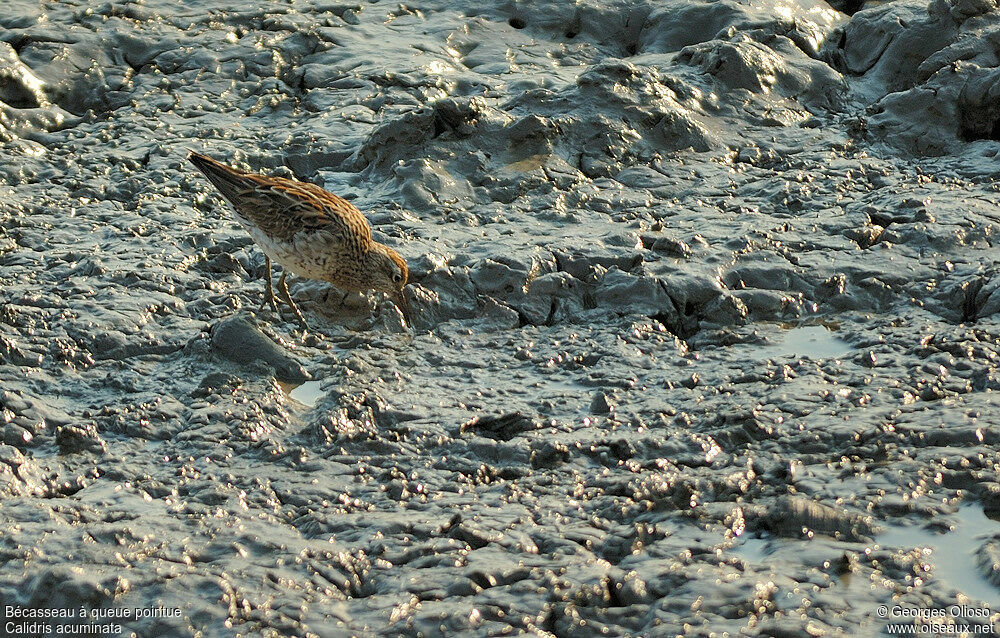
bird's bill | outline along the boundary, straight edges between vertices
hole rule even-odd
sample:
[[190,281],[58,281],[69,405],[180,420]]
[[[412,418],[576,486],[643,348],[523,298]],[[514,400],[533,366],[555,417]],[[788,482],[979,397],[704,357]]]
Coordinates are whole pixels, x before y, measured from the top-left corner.
[[405,321],[408,326],[412,326],[411,316],[408,303],[402,291],[391,293],[391,297],[393,301],[402,313]]

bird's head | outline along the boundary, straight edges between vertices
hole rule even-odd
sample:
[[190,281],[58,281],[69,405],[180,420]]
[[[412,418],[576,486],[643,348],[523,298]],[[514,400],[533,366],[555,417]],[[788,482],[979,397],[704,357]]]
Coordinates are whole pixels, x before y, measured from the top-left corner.
[[408,270],[405,260],[394,250],[384,245],[376,243],[368,253],[370,284],[373,290],[388,293],[393,300],[403,313],[405,320],[410,323],[409,309],[403,291],[408,281]]

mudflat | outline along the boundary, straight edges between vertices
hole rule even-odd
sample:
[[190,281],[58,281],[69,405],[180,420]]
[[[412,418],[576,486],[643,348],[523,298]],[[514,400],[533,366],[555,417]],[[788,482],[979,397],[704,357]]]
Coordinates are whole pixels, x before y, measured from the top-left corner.
[[[603,1],[355,2],[148,2],[7,2],[0,14],[0,429],[0,606],[10,635],[55,635],[57,624],[102,625],[105,635],[171,636],[499,635],[874,635],[929,608],[988,625],[1000,610],[1000,370],[997,166],[1000,152],[999,15],[992,2],[953,0],[877,2]],[[264,257],[221,198],[185,160],[190,149],[249,171],[314,182],[364,210],[377,241],[399,252],[409,265],[411,327],[383,295],[344,295],[325,282],[289,277],[290,292],[310,326],[264,307]]]

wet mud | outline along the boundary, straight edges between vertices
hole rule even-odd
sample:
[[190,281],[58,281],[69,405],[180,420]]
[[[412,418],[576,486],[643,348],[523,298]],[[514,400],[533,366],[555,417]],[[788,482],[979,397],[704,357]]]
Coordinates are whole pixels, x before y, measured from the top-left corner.
[[[976,0],[868,2],[602,1],[358,3],[83,2],[13,2],[0,12],[0,544],[0,609],[178,609],[169,617],[119,619],[123,636],[340,635],[879,635],[878,606],[1000,608],[1000,394],[1000,279],[993,242],[1000,225],[996,176],[1000,137],[996,3]],[[324,283],[291,278],[291,292],[311,326],[305,334],[289,313],[262,309],[264,260],[212,187],[184,162],[189,148],[255,171],[310,180],[350,199],[369,217],[376,237],[410,262],[411,329],[386,298],[343,295]]]

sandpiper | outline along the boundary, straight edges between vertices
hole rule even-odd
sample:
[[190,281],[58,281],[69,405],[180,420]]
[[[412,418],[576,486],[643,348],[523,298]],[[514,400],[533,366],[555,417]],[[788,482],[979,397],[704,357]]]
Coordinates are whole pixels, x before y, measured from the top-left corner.
[[409,313],[403,290],[409,277],[405,260],[394,250],[373,240],[368,220],[353,204],[311,183],[288,179],[247,173],[230,167],[202,154],[191,151],[187,158],[198,168],[232,205],[237,219],[264,253],[266,269],[266,301],[277,311],[271,277],[271,260],[281,263],[283,271],[278,284],[281,297],[293,310],[301,326],[306,329],[304,317],[291,298],[286,281],[287,271],[305,277],[329,282],[346,293],[373,290],[388,293],[410,323]]

